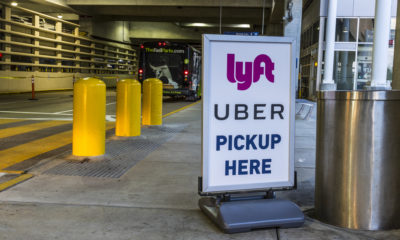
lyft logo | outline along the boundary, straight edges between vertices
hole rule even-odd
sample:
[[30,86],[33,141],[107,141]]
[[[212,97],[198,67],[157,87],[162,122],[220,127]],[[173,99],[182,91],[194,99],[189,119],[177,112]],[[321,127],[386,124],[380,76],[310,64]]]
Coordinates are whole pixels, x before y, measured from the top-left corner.
[[[242,91],[248,89],[251,85],[254,81],[254,83],[258,81],[262,75],[265,75],[266,79],[272,83],[274,82],[274,75],[271,73],[274,69],[274,64],[268,55],[262,54],[258,55],[254,60],[254,62],[245,62],[243,65],[243,62],[235,62],[235,54],[227,54],[227,77],[229,82],[233,83],[237,83],[237,89]],[[244,69],[242,68],[244,64]]]

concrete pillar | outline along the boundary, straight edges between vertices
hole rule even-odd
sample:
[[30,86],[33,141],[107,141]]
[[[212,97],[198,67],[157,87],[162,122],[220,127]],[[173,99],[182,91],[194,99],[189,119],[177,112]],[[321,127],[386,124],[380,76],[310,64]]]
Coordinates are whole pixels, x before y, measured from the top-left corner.
[[324,67],[324,77],[321,86],[321,90],[336,90],[336,85],[333,78],[334,55],[335,39],[336,26],[337,4],[337,0],[329,0],[328,11],[327,26],[326,31],[326,45]]
[[400,68],[394,66],[400,66],[400,4],[397,4],[397,10],[396,25],[395,40],[394,49],[393,76],[392,85],[392,89],[396,90],[400,90]]
[[[76,45],[75,50],[75,52],[80,53],[80,40],[79,38],[75,38],[74,40]],[[76,54],[75,60],[78,60],[75,63],[75,67],[79,68],[80,66],[80,54]],[[75,27],[74,32],[75,37],[79,37],[79,27]],[[76,71],[77,70],[73,71],[76,72]]]
[[[286,21],[284,24],[283,28],[284,36],[291,37],[292,37],[297,40],[296,41],[295,52],[296,50],[296,60],[297,58],[296,64],[297,62],[296,69],[296,78],[298,78],[299,74],[299,69],[300,47],[301,30],[302,12],[302,0],[286,0],[285,2],[285,6],[287,6],[287,18],[291,21]],[[298,79],[296,79],[296,91],[298,88]]]
[[[55,24],[55,30],[57,33],[56,40],[58,41],[56,46],[57,50],[62,50],[62,43],[61,45],[62,39],[62,35],[59,34],[62,33],[62,22],[58,22],[58,20]],[[57,51],[56,55],[58,59],[56,60],[57,66],[59,68],[54,69],[58,72],[61,72],[62,68],[61,70],[62,64],[62,60],[59,58],[62,58],[62,54],[61,51]]]
[[[35,56],[33,59],[36,66],[33,67],[33,69],[35,72],[39,72],[40,69],[39,68],[40,61],[39,60],[40,53],[38,48],[35,48],[34,52]],[[33,15],[33,26],[39,28],[40,26],[40,19],[39,15]],[[34,39],[34,45],[37,47],[41,46],[40,45],[40,41],[38,39]],[[35,37],[40,37],[40,33],[39,31],[34,29],[33,31]]]
[[[11,42],[11,34],[8,32],[12,31],[11,25],[9,22],[11,22],[11,8],[7,6],[3,5],[3,18],[8,21],[8,22],[5,22],[5,27],[4,27],[7,32],[5,35],[4,40],[7,42]],[[5,60],[3,61],[11,64],[11,55],[9,54],[5,54],[3,58]],[[11,45],[9,44],[5,44],[4,48],[5,52],[10,53],[11,51]],[[4,66],[4,70],[11,70],[10,65],[9,66],[8,64]]]
[[376,0],[375,7],[375,18],[374,35],[372,67],[372,77],[368,87],[366,88],[375,90],[384,89],[390,89],[390,86],[387,86],[387,77],[388,49],[390,29],[391,11],[391,0]]

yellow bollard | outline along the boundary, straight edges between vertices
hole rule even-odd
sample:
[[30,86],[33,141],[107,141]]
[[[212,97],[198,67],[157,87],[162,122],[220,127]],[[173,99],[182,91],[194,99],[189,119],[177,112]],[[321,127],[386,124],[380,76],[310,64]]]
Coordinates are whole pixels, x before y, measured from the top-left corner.
[[140,136],[141,130],[141,85],[138,80],[130,79],[125,79],[117,81],[117,94],[116,117],[116,125],[115,132],[116,136],[124,136],[128,137],[133,136]]
[[162,108],[163,88],[163,84],[161,80],[155,78],[151,78],[143,81],[143,104],[142,121],[143,125],[162,125]]
[[74,156],[97,156],[105,154],[105,129],[106,121],[105,123],[106,103],[106,87],[105,83],[98,79],[89,77],[89,78],[80,79],[76,81],[74,86],[73,113],[73,143],[72,152]]

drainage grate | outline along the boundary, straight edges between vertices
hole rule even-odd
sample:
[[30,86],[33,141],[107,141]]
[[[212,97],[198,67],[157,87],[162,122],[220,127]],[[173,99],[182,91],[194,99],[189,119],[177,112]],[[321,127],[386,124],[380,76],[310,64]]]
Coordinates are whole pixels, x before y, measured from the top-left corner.
[[159,127],[154,126],[142,128],[142,136],[131,138],[111,140],[106,142],[106,155],[104,160],[98,161],[78,162],[70,161],[64,162],[56,166],[45,171],[44,174],[75,176],[100,177],[107,178],[119,178],[127,171],[164,143],[182,131],[188,125],[177,124],[173,125],[172,125],[157,126]]

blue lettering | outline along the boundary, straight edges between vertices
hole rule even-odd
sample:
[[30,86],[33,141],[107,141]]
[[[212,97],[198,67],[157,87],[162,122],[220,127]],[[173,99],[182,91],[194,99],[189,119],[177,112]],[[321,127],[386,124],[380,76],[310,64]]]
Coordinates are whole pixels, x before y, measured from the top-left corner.
[[236,175],[236,160],[233,160],[232,162],[232,166],[229,165],[229,161],[227,161],[229,160],[225,161],[225,175],[227,176],[229,175],[229,171],[232,170],[232,175]]
[[243,175],[264,174],[271,174],[271,159],[264,159],[260,160],[256,159],[246,160],[248,159],[245,159],[241,160],[231,160],[233,161],[226,160],[225,163],[225,176],[234,175],[238,174],[239,175]]
[[217,140],[216,145],[216,150],[219,151],[220,151],[220,146],[226,144],[227,140],[228,139],[224,136],[220,135],[218,135],[216,139]]
[[230,151],[235,150],[244,150],[242,149],[251,150],[256,150],[260,149],[264,150],[269,148],[271,149],[275,149],[277,144],[281,143],[282,139],[280,134],[256,134],[252,135],[216,135],[216,151],[221,151],[222,147],[227,144],[226,150]]
[[244,147],[243,143],[242,145],[238,145],[238,141],[239,139],[244,140],[245,138],[241,135],[237,135],[234,139],[234,148],[237,150],[242,150]]
[[228,138],[228,150],[232,150],[232,135],[229,135]]
[[272,134],[271,147],[271,149],[274,149],[275,148],[275,144],[277,144],[281,142],[281,136],[278,134]]
[[246,135],[246,150],[249,150],[250,146],[250,144],[253,148],[253,149],[257,150],[257,148],[254,142],[254,138],[255,139],[257,135],[252,135],[250,139],[250,135]]
[[271,172],[271,170],[267,170],[271,168],[271,165],[267,163],[271,163],[271,159],[262,159],[262,174],[270,174]]
[[263,143],[263,136],[261,133],[259,136],[259,147],[262,149],[267,149],[269,145],[269,134],[266,134],[265,137],[265,142],[266,142],[264,146]]
[[239,165],[238,170],[238,174],[241,175],[246,175],[249,173],[245,170],[247,169],[247,165],[246,165],[248,162],[248,160],[239,160],[238,163]]
[[259,168],[260,166],[260,161],[256,159],[252,159],[251,161],[250,159],[250,174],[253,174],[254,171],[256,174],[260,174]]

